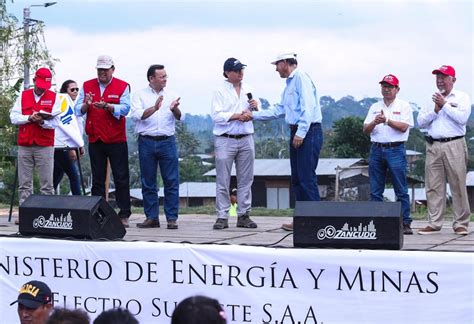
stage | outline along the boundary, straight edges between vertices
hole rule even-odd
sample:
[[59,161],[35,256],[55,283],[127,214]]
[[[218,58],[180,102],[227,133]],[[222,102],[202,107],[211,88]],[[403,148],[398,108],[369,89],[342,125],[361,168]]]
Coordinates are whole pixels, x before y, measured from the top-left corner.
[[[231,218],[228,229],[216,231],[211,229],[216,217],[208,215],[180,215],[178,230],[169,230],[165,228],[139,229],[135,225],[143,220],[143,215],[133,215],[125,238],[116,242],[41,238],[28,238],[17,235],[18,226],[7,222],[8,210],[0,210],[0,312],[5,323],[17,322],[16,306],[8,306],[17,296],[18,287],[30,280],[42,280],[52,288],[55,307],[84,308],[93,320],[102,310],[120,306],[128,308],[142,323],[157,323],[168,324],[176,303],[191,295],[202,294],[217,298],[225,309],[229,323],[262,323],[281,324],[310,323],[315,324],[346,323],[474,323],[474,233],[458,237],[447,224],[439,235],[422,236],[417,234],[404,237],[405,243],[402,251],[392,250],[374,250],[293,248],[292,234],[279,229],[282,223],[291,221],[291,217],[251,217],[259,224],[257,229],[235,228],[236,218]],[[418,221],[413,224],[414,230],[425,226],[426,222]]]
[[[220,230],[213,230],[212,227],[215,221],[215,216],[207,215],[180,215],[178,222],[179,226],[177,230],[166,230],[166,222],[162,215],[160,220],[162,228],[140,229],[135,226],[144,220],[144,215],[133,214],[130,220],[130,226],[123,241],[144,241],[203,244],[229,244],[259,246],[268,246],[284,248],[293,248],[293,238],[291,233],[280,229],[281,224],[291,222],[291,217],[252,217],[259,227],[255,229],[244,229],[235,227],[236,217],[230,218],[228,229]],[[433,251],[474,252],[474,222],[470,222],[470,233],[466,236],[461,236],[454,234],[450,221],[446,222],[440,234],[428,235],[416,235],[416,230],[427,226],[427,221],[414,221],[412,224],[414,235],[405,235],[403,250],[412,251]],[[8,223],[8,209],[0,209],[0,235],[15,235],[18,231],[18,226],[14,222]],[[14,210],[13,219],[17,217],[18,211]]]

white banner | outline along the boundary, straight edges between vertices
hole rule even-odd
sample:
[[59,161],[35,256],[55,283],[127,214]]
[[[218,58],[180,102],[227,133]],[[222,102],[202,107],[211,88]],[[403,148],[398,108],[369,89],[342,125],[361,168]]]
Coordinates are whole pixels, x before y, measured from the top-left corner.
[[55,306],[85,309],[94,319],[102,310],[120,306],[126,307],[143,323],[169,323],[175,304],[189,295],[202,294],[216,298],[223,304],[229,323],[423,323],[472,323],[474,319],[474,253],[444,252],[309,249],[284,249],[238,246],[198,245],[148,242],[101,242],[14,238],[2,237],[0,241],[0,312],[3,323],[17,323],[16,306],[8,305],[17,298],[19,286],[30,280],[46,281],[54,293]]

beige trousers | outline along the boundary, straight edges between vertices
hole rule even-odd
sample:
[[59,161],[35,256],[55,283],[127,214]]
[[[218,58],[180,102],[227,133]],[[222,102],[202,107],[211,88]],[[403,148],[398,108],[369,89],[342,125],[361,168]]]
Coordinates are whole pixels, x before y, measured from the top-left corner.
[[453,229],[460,228],[467,229],[469,224],[470,210],[466,185],[467,159],[467,147],[465,139],[461,138],[450,142],[435,142],[432,144],[427,143],[426,150],[425,177],[426,190],[428,209],[429,225],[436,229],[440,229],[443,224],[446,205],[446,179],[450,186],[452,197],[452,205],[454,216],[453,225]]
[[37,168],[39,177],[41,194],[48,195],[54,195],[53,180],[54,156],[54,147],[30,146],[18,146],[18,168],[19,190],[19,204],[21,205],[33,192],[33,172],[35,167]]

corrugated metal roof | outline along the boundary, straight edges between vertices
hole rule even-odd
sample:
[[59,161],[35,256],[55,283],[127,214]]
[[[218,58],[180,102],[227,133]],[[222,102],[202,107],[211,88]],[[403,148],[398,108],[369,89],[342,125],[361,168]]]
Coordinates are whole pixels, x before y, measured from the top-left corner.
[[406,153],[406,155],[409,156],[415,156],[422,155],[423,153],[416,151],[412,150],[408,150],[407,148]]
[[[216,196],[216,186],[215,182],[185,182],[179,185],[179,197],[192,197],[215,198]],[[143,200],[142,192],[141,188],[134,188],[130,190],[130,196],[139,200]],[[157,195],[160,197],[164,197],[164,191],[161,187]],[[114,188],[111,192],[115,192]]]
[[466,178],[466,186],[474,186],[474,171],[471,171],[467,173]]
[[[427,200],[426,195],[426,189],[424,188],[415,188],[415,200],[420,201],[425,201]],[[383,196],[386,198],[390,201],[396,201],[396,196],[393,188],[385,188]],[[447,192],[446,190],[447,197],[451,197],[451,191],[449,185],[447,185]],[[409,188],[408,193],[410,197],[410,202],[412,199],[412,190],[413,189]]]
[[[179,197],[209,197],[216,198],[216,182],[185,182],[179,185]],[[160,190],[160,197],[164,196],[163,191],[164,190]]]
[[[254,176],[291,176],[290,159],[255,159],[254,164]],[[317,175],[335,175],[336,173],[335,169],[338,165],[341,168],[350,167],[363,160],[359,158],[339,159],[330,159],[320,158],[316,172]],[[216,170],[214,168],[203,175],[207,176],[216,176]],[[235,166],[232,167],[232,175],[235,176]]]

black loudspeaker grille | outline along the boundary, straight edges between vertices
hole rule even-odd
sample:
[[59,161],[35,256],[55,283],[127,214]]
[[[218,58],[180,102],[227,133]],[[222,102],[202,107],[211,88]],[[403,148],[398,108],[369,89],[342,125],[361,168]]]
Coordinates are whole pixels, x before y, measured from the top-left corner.
[[329,202],[297,201],[295,205],[294,218],[294,247],[303,247],[342,248],[367,249],[401,249],[403,245],[403,236],[401,206],[400,202]]
[[28,236],[47,236],[63,238],[67,237],[91,239],[119,239],[124,237],[126,231],[114,209],[101,197],[95,196],[62,196],[30,195],[19,208],[19,228],[20,234]]

